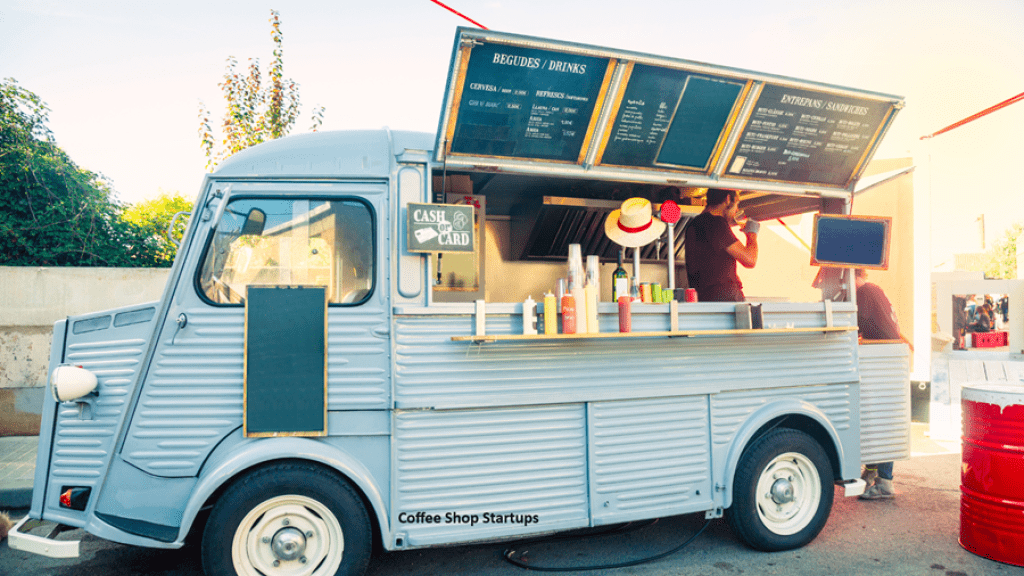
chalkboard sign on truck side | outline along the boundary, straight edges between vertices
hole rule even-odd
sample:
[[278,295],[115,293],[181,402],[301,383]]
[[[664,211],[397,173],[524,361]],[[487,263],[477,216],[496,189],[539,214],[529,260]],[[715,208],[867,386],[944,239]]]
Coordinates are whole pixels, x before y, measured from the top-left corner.
[[327,432],[326,327],[327,305],[326,286],[247,286],[245,306],[245,334],[243,386],[243,432],[246,437],[275,436],[325,436]]

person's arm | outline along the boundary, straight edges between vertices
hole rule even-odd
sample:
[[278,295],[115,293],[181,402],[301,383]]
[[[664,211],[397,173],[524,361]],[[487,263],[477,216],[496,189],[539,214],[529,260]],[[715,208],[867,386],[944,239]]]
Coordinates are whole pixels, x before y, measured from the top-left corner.
[[752,232],[746,232],[746,245],[737,240],[726,248],[726,251],[742,265],[747,268],[753,268],[756,264],[758,256],[758,249],[757,234]]

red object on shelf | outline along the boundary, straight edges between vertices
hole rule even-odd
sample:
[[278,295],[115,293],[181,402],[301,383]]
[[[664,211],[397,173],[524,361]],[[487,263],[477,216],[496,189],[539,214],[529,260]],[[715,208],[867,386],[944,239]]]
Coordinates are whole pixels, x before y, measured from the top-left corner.
[[977,333],[973,333],[973,346],[977,348],[981,348],[1000,347],[1008,345],[1008,333],[1005,331],[995,331],[997,332]]
[[959,544],[971,552],[993,560],[1018,566],[1024,566],[1024,393],[1014,387],[986,383],[982,385],[964,386],[962,390],[962,413],[963,423],[960,526]]

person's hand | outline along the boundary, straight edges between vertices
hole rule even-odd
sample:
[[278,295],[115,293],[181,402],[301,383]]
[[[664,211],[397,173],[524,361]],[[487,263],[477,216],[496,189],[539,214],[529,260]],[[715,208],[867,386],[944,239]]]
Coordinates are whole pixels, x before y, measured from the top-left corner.
[[749,234],[756,234],[759,232],[760,224],[759,222],[753,219],[748,219],[742,229],[742,232]]

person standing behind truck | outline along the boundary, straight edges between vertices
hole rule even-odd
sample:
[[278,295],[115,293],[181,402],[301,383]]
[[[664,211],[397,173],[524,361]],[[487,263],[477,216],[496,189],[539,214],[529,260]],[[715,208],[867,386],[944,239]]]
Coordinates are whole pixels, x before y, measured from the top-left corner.
[[[859,334],[863,340],[899,340],[907,344],[913,352],[913,344],[900,332],[892,305],[880,287],[867,281],[867,274],[865,268],[857,268],[855,273]],[[886,462],[866,465],[862,477],[868,484],[866,491],[859,497],[866,500],[890,499],[896,496],[893,484],[893,462]]]
[[706,196],[706,207],[687,227],[685,233],[685,260],[689,285],[697,290],[698,301],[741,301],[745,300],[736,266],[737,262],[748,268],[753,268],[756,264],[758,253],[757,235],[760,223],[749,219],[743,229],[746,236],[746,243],[741,242],[731,230],[731,226],[737,224],[738,196],[735,190],[709,189]]

